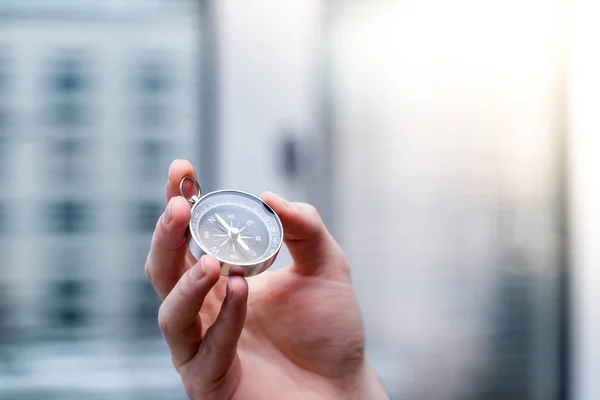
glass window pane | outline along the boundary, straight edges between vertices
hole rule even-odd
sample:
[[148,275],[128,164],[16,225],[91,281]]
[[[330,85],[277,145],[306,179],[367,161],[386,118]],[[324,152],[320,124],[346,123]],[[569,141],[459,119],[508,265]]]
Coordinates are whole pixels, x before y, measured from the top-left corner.
[[135,214],[135,221],[134,225],[136,230],[143,233],[149,233],[153,232],[156,226],[157,222],[159,218],[163,212],[164,208],[160,203],[156,202],[149,202],[147,201],[140,204],[135,205],[136,210],[134,216]]
[[49,227],[52,232],[58,233],[69,234],[82,233],[88,231],[90,228],[90,211],[89,206],[82,202],[69,200],[63,200],[49,205]]

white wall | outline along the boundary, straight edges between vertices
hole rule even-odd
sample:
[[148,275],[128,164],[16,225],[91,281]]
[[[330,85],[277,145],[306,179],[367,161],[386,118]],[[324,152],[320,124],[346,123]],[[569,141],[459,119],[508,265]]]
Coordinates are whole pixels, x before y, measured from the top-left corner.
[[[555,330],[546,328],[555,322],[557,181],[556,146],[560,120],[559,1],[518,1],[433,1],[340,3],[335,14],[333,32],[333,82],[335,106],[334,200],[336,205],[335,227],[351,260],[354,280],[365,317],[372,360],[390,392],[400,398],[453,399],[479,395],[472,392],[502,355],[491,353],[502,280],[531,281],[535,310],[533,328],[526,340],[532,340],[531,358],[524,358],[526,372],[531,373],[531,391],[534,399],[549,399],[554,387]],[[509,256],[528,260],[522,267],[503,264]]]
[[596,1],[572,0],[570,4],[570,63],[570,72],[569,79],[571,86],[569,94],[571,175],[572,246],[574,267],[572,291],[573,295],[573,332],[572,341],[573,349],[572,392],[574,400],[594,400],[600,397],[600,381],[597,376],[600,369],[600,297],[598,293],[600,281],[600,253],[599,249],[600,229],[600,159],[598,155],[600,148],[600,115],[598,111],[598,94],[600,90],[600,55],[597,49],[597,40],[600,35],[600,27],[597,22],[600,15],[600,8]]
[[[309,189],[303,176],[292,179],[284,174],[281,168],[281,134],[288,131],[302,147],[308,140],[321,135],[315,102],[318,98],[319,86],[319,45],[323,2],[316,0],[301,0],[287,1],[269,0],[253,1],[225,0],[214,2],[217,17],[219,92],[220,99],[218,185],[223,188],[235,188],[257,194],[267,190],[275,192],[297,201],[306,201]],[[285,265],[291,260],[285,247],[274,266],[280,267]],[[312,151],[310,147],[304,150]]]

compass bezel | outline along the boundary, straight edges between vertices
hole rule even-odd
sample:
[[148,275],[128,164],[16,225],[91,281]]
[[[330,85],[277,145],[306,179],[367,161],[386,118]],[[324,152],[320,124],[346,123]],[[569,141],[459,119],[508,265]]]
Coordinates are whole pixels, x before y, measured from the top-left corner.
[[[191,236],[188,247],[195,259],[199,260],[203,255],[208,254],[212,255],[218,259],[221,264],[221,275],[239,274],[245,276],[257,275],[270,267],[274,262],[284,242],[284,231],[280,218],[271,206],[257,196],[244,191],[233,189],[218,190],[202,195],[194,202],[192,207],[190,223],[188,228]],[[280,234],[278,243],[275,250],[267,250],[266,255],[258,259],[248,262],[234,263],[217,255],[212,254],[198,237],[192,226],[192,220],[197,213],[198,207],[210,197],[217,196],[222,194],[239,195],[247,197],[255,201],[262,206],[274,219]],[[269,232],[269,240],[272,240],[271,232],[267,229]],[[261,218],[261,223],[265,222]]]

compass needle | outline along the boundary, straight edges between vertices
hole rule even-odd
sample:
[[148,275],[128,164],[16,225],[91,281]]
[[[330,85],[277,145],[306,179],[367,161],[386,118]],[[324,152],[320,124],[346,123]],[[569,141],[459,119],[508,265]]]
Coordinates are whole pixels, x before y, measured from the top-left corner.
[[217,214],[215,212],[215,216],[223,228],[225,228],[229,233],[231,230],[231,228],[224,219]]

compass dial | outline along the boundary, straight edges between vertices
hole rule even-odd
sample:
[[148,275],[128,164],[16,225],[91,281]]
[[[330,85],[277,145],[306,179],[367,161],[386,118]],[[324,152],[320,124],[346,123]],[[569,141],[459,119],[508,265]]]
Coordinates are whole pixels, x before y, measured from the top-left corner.
[[280,249],[282,238],[282,229],[278,218],[271,208],[258,198],[243,192],[229,190],[213,192],[201,198],[194,207],[190,226],[194,238],[206,253],[211,254],[223,261],[228,263],[242,266],[255,264],[265,260],[274,255]]

